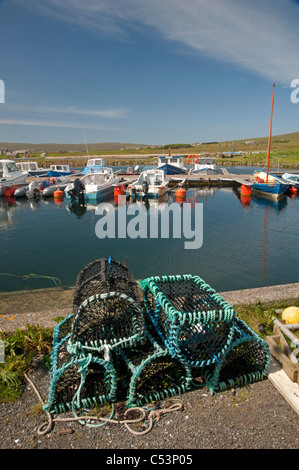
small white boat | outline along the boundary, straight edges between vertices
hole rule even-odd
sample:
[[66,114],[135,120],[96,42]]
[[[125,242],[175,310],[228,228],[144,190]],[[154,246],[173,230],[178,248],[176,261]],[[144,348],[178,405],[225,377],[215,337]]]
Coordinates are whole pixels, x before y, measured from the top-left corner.
[[82,173],[81,171],[71,170],[69,166],[70,165],[64,164],[62,165],[50,165],[50,169],[47,174],[50,177],[55,177],[79,174],[83,174]]
[[102,170],[102,169],[107,167],[105,160],[102,158],[92,158],[94,159],[89,159],[87,162],[87,164],[83,171],[83,175],[84,174],[92,172],[97,172]]
[[291,185],[295,186],[297,190],[298,188],[299,190],[299,174],[284,173],[283,175],[282,173],[282,179]]
[[37,162],[33,161],[18,161],[20,162],[15,162],[17,167],[20,171],[27,171],[30,176],[47,176],[48,172],[49,170],[50,172],[50,168],[44,169],[46,168],[39,168]]
[[188,169],[184,166],[183,156],[173,156],[167,155],[169,156],[159,156],[158,159],[158,164],[157,169],[162,170],[163,170],[166,175],[183,174],[188,173]]
[[164,171],[154,168],[142,172],[139,176],[137,180],[129,185],[128,188],[131,196],[140,197],[161,197],[166,193],[168,189],[169,181],[166,177]]
[[196,174],[200,173],[205,174],[213,174],[218,173],[217,169],[216,168],[216,158],[212,157],[197,157],[195,154],[195,158],[192,170],[191,171]]
[[64,191],[67,199],[80,200],[80,196],[84,196],[84,200],[85,202],[99,199],[102,196],[107,195],[111,193],[113,194],[114,189],[119,183],[119,179],[115,175],[111,168],[105,167],[101,171],[86,173],[82,178],[78,179],[71,183],[67,185]]
[[15,164],[15,162],[11,160],[0,160],[0,196],[4,195],[5,189],[6,188],[12,185],[25,184],[26,179],[28,176],[28,171],[20,171]]

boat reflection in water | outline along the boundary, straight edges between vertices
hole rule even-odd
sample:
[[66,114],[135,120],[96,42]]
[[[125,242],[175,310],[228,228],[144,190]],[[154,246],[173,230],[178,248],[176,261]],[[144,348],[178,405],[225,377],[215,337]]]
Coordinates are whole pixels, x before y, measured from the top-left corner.
[[263,225],[263,236],[261,244],[261,257],[263,262],[262,267],[262,285],[265,285],[267,280],[267,267],[269,258],[271,255],[269,252],[269,228],[268,226],[270,214],[272,211],[279,212],[287,208],[288,202],[288,198],[284,195],[282,198],[274,200],[268,199],[263,197],[253,196],[253,203],[263,208],[264,208]]

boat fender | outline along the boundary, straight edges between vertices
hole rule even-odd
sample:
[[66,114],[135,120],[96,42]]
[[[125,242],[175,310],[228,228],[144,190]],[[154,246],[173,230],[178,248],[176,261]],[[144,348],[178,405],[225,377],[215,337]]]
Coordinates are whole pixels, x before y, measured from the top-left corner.
[[55,191],[54,192],[54,198],[60,198],[60,199],[64,197],[64,192],[58,189]]

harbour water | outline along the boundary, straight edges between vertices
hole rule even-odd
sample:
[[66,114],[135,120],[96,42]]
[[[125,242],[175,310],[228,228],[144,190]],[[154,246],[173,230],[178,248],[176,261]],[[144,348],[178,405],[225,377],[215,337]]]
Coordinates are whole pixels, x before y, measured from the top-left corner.
[[[252,196],[249,200],[242,200],[238,189],[227,187],[199,187],[187,190],[186,203],[193,214],[198,204],[202,204],[203,216],[203,243],[198,249],[184,249],[184,237],[178,238],[173,237],[174,227],[170,216],[169,238],[129,238],[108,237],[101,240],[96,233],[96,227],[100,217],[96,212],[97,205],[71,207],[68,201],[64,200],[58,203],[52,198],[30,201],[24,198],[9,201],[0,197],[0,242],[1,250],[0,273],[0,291],[10,291],[51,287],[55,285],[74,286],[78,274],[85,265],[96,259],[111,256],[120,261],[126,263],[137,280],[154,275],[187,274],[197,274],[218,291],[235,290],[298,282],[299,272],[298,232],[299,228],[299,197],[284,196],[278,203]],[[153,210],[153,203],[143,204],[148,221]],[[175,189],[168,194],[166,205],[176,202]],[[113,197],[107,201],[114,209],[116,215],[119,208]]]

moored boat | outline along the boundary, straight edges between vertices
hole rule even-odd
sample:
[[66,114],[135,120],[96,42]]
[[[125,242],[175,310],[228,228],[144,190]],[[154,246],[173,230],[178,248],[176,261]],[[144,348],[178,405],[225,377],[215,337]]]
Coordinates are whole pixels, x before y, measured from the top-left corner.
[[178,156],[173,156],[169,155],[167,156],[159,156],[158,158],[158,162],[157,169],[159,170],[163,170],[166,175],[183,174],[184,174],[188,173],[188,169],[184,166],[183,156],[182,155]]
[[99,199],[103,195],[113,194],[114,188],[119,184],[119,179],[115,175],[111,168],[105,167],[101,171],[86,173],[82,178],[78,179],[71,183],[67,185],[64,191],[67,199],[80,200],[80,198],[84,198],[84,201],[90,201]]
[[288,189],[290,185],[283,179],[271,174],[267,173],[263,171],[255,171],[250,177],[250,181],[253,182],[252,189],[255,194],[262,196],[276,199],[281,197],[285,194]]
[[289,190],[290,189],[292,189],[293,192],[298,192],[299,190],[299,174],[285,173],[283,174],[282,175],[282,179],[287,182],[290,186]]
[[0,160],[0,196],[4,195],[5,189],[10,186],[14,185],[25,184],[26,179],[28,176],[28,171],[20,171],[13,160],[6,160],[2,159],[4,160]]
[[29,188],[29,185],[23,185],[21,186],[20,186],[16,189],[14,193],[14,197],[18,198],[21,197],[25,197],[27,192]]
[[62,177],[52,178],[48,181],[42,183],[41,188],[41,190],[43,197],[50,197],[54,195],[55,191],[59,190],[63,191],[70,182],[69,178],[66,176],[60,176]]
[[252,185],[252,191],[258,196],[277,199],[281,198],[286,192],[289,188],[289,184],[282,179],[276,176],[269,174],[270,151],[271,145],[272,126],[272,122],[274,99],[274,93],[275,83],[273,83],[272,100],[271,110],[270,127],[267,156],[267,168],[266,172],[260,171],[256,171],[250,176],[250,180],[253,184]]
[[155,169],[144,170],[139,176],[137,180],[127,186],[131,196],[136,197],[160,197],[164,195],[168,190],[169,180],[167,179],[163,170],[154,168]]
[[50,172],[50,168],[39,168],[37,162],[35,161],[18,161],[20,162],[15,162],[17,167],[20,171],[27,171],[30,176],[47,176],[48,172],[49,170]]
[[84,174],[92,172],[97,172],[101,170],[106,167],[107,167],[105,160],[102,158],[94,158],[88,160],[86,166],[83,171],[82,173]]
[[192,157],[194,157],[194,161],[192,169],[192,173],[198,174],[202,173],[203,174],[213,174],[218,173],[218,171],[216,167],[216,158],[212,157],[199,157],[196,155],[193,156],[189,154],[188,161],[191,165],[191,161]]
[[73,175],[77,174],[78,175],[83,173],[81,171],[71,170],[69,166],[70,165],[64,164],[62,165],[50,165],[50,169],[47,174],[50,177],[55,177],[64,176]]

